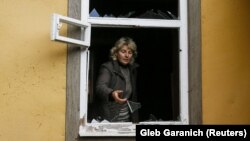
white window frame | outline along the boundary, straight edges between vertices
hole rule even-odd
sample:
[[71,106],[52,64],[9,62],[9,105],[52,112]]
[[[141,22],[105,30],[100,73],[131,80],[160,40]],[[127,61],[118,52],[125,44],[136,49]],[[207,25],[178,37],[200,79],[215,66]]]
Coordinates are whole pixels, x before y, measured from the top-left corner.
[[[180,58],[180,85],[180,117],[179,121],[150,122],[141,122],[137,124],[159,124],[163,125],[170,124],[189,124],[188,97],[188,39],[187,34],[188,36],[187,25],[187,0],[179,0],[179,9],[180,15],[179,13],[180,18],[177,20],[148,19],[143,19],[121,18],[117,18],[87,17],[87,21],[91,24],[92,27],[145,27],[152,28],[150,27],[173,28],[179,28],[179,36]],[[82,90],[80,96],[80,117],[83,121],[79,129],[79,135],[82,136],[135,136],[135,124],[129,122],[121,123],[87,123],[87,108],[88,110],[87,104],[88,90]],[[86,12],[88,17],[89,7],[89,0],[82,0],[82,13]],[[80,82],[87,82],[88,77],[82,76]],[[81,83],[81,88],[85,89],[89,85],[86,83]],[[85,62],[86,58],[85,54],[83,52],[81,56],[83,62]],[[130,131],[122,131],[123,128],[130,129]],[[85,71],[80,74],[87,74]]]
[[[188,13],[187,8],[187,0],[179,0],[179,19],[175,20],[149,19],[120,18],[113,18],[89,17],[89,0],[81,0],[81,20],[79,21],[65,17],[56,15],[54,18],[52,26],[52,39],[55,40],[62,41],[67,43],[76,44],[81,46],[80,61],[81,61],[80,70],[80,119],[81,123],[79,127],[79,135],[82,136],[135,136],[135,124],[129,122],[123,123],[88,123],[87,120],[88,112],[87,114],[88,104],[88,88],[89,54],[88,48],[90,45],[90,41],[91,27],[142,27],[151,28],[155,27],[166,28],[179,28],[179,47],[180,51],[179,58],[179,80],[180,89],[179,87],[180,99],[180,118],[176,121],[149,122],[141,122],[137,124],[158,124],[162,125],[175,124],[189,124],[189,120],[188,85],[188,42],[187,17]],[[59,35],[59,26],[60,22],[64,22],[70,24],[82,27],[81,40],[77,41],[66,37],[62,39]]]

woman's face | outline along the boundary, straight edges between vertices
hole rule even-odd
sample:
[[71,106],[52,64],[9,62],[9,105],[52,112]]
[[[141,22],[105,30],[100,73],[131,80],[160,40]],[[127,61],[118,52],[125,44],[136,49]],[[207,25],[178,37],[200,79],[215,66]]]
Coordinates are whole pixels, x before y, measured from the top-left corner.
[[132,58],[133,54],[132,50],[130,49],[129,49],[127,45],[124,45],[116,54],[118,60],[121,64],[125,65],[129,64]]

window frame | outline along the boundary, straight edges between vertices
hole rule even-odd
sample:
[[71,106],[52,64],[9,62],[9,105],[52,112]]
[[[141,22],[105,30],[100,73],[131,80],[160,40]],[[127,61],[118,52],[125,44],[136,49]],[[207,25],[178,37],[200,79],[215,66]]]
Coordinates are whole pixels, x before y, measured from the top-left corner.
[[[82,19],[86,19],[89,24],[93,27],[118,27],[143,27],[152,28],[156,27],[163,28],[178,28],[179,32],[179,62],[179,69],[180,85],[179,89],[180,99],[179,106],[180,108],[179,119],[175,121],[140,122],[137,124],[161,124],[159,125],[168,124],[189,124],[188,109],[188,64],[187,66],[188,58],[188,53],[187,49],[188,45],[187,38],[187,1],[179,1],[179,20],[173,20],[149,19],[119,18],[105,18],[88,17],[82,16]],[[88,106],[88,70],[89,65],[88,62],[88,50],[84,49],[81,49],[81,63],[80,72],[81,70],[80,79],[80,119],[83,121],[79,128],[79,135],[82,136],[135,136],[135,124],[131,123],[121,123],[123,122],[115,123],[87,123],[88,110],[87,112]],[[84,0],[82,4],[81,10],[84,16],[89,13],[89,5],[89,0]],[[131,130],[126,132],[117,131],[125,128],[126,126],[126,130],[129,129]]]
[[[180,123],[188,124],[201,123],[201,87],[200,58],[200,32],[196,32],[201,30],[199,28],[200,22],[199,18],[200,10],[200,0],[192,0],[188,2],[188,7],[189,13],[188,19],[189,25],[188,29],[192,28],[194,30],[188,30],[186,24],[186,28],[182,27],[185,32],[188,36],[180,37],[180,41],[182,40],[181,38],[186,38],[186,48],[181,48],[183,52],[189,53],[183,56],[187,61],[183,64],[185,68],[189,70],[186,77],[186,83],[180,84],[180,88],[184,88],[181,86],[189,87],[185,89],[180,91],[188,91],[186,96],[186,107],[181,108],[187,108],[185,112],[188,113],[183,113],[181,109],[181,114],[186,115],[185,120]],[[86,124],[86,119],[82,119],[81,108],[80,103],[83,103],[78,100],[81,99],[79,94],[82,93],[80,89],[82,84],[80,77],[82,73],[88,73],[86,72],[81,72],[82,63],[81,63],[83,56],[88,54],[86,50],[83,55],[83,50],[75,45],[69,45],[68,49],[67,78],[67,86],[66,115],[66,140],[73,139],[70,137],[77,137],[78,135],[79,128],[82,125]],[[79,19],[79,12],[81,11],[79,5],[79,1],[75,0],[69,0],[69,15],[70,17]],[[79,36],[73,29],[69,28],[67,33],[71,36]],[[90,21],[92,25],[98,26],[98,22],[93,18],[91,18]],[[171,122],[167,122],[161,123],[157,122],[157,124],[174,124]],[[194,62],[196,63],[191,63],[194,59],[195,58],[198,60]],[[167,21],[168,25],[166,26],[174,25]],[[180,46],[181,47],[184,45],[181,45],[184,42],[180,42]],[[170,22],[177,22],[179,21],[173,20]],[[147,20],[149,24],[151,21]],[[94,134],[93,134],[93,136],[99,136]],[[190,15],[194,13],[196,15]],[[137,19],[134,20],[136,23]],[[179,19],[183,19],[182,17]],[[153,25],[147,24],[151,26]],[[196,66],[198,63],[198,67]],[[180,72],[181,74],[184,72]],[[182,103],[183,101],[179,102]],[[193,97],[196,96],[196,98]]]

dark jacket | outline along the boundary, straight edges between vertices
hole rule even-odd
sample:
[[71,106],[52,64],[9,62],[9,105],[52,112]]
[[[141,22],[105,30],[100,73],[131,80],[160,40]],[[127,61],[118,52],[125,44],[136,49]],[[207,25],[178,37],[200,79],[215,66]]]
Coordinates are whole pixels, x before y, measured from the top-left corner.
[[[99,112],[100,116],[107,120],[111,121],[118,115],[120,108],[121,104],[116,103],[113,98],[111,94],[114,90],[121,90],[125,91],[126,87],[126,84],[125,79],[122,73],[121,72],[119,64],[117,61],[110,61],[101,65],[96,85],[96,96],[98,100]],[[136,81],[137,73],[136,69],[138,65],[134,63],[133,65],[129,65],[131,85],[132,85],[132,94],[129,100],[131,100],[135,102],[137,101],[136,86]],[[136,111],[131,117],[132,122],[138,122],[138,114]]]

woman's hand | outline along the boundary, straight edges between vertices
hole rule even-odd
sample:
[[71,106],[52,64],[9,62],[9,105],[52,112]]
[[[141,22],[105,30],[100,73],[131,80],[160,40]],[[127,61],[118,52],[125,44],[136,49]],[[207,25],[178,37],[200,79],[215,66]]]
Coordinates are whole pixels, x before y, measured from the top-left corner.
[[112,97],[114,98],[115,102],[122,104],[126,102],[128,100],[125,98],[121,98],[123,91],[121,90],[116,90],[112,92]]

